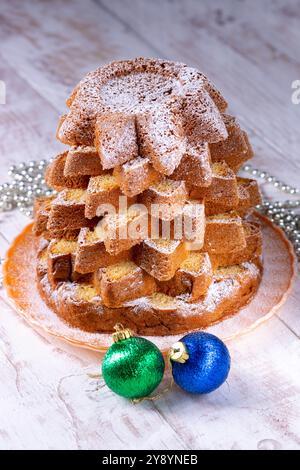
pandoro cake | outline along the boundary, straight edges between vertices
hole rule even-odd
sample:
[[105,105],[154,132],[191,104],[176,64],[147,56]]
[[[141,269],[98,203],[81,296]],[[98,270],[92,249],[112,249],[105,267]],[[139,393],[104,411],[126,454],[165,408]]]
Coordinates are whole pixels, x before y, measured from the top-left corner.
[[51,161],[46,172],[46,183],[57,192],[53,197],[36,199],[33,230],[37,238],[36,277],[39,293],[56,314],[72,326],[90,332],[112,332],[115,324],[120,322],[137,333],[147,335],[169,335],[206,327],[236,313],[251,300],[259,285],[262,271],[262,239],[259,225],[252,215],[253,207],[260,203],[260,193],[256,181],[236,176],[242,164],[254,155],[247,134],[227,111],[226,100],[204,74],[184,64],[155,59],[138,58],[131,60],[114,62],[87,74],[75,88],[67,100],[68,112],[60,118],[56,137],[69,148]]

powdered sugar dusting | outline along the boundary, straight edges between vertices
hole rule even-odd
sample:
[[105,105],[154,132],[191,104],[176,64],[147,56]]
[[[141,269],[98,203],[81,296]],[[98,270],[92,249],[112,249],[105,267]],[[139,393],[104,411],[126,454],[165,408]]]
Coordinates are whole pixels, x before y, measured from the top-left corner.
[[[175,139],[177,135],[176,129],[173,145],[168,145],[167,155],[164,162],[165,168],[159,168],[168,174],[179,164],[180,158],[186,144],[186,138],[194,133],[192,126],[200,139],[209,142],[216,142],[227,138],[227,133],[223,119],[218,108],[222,110],[226,107],[226,103],[219,93],[200,72],[183,64],[155,59],[148,59],[140,58],[128,61],[113,62],[88,74],[74,90],[68,102],[70,109],[69,113],[61,124],[58,134],[59,139],[71,145],[94,145],[95,131],[95,124],[98,116],[112,112],[122,112],[126,114],[142,115],[149,114],[155,116],[155,127],[150,125],[149,132],[153,134],[154,141],[159,141],[160,146],[164,144],[164,140],[160,136],[173,129],[185,127],[182,139]],[[171,118],[166,119],[166,111],[159,112],[175,100],[180,107],[175,128]]]

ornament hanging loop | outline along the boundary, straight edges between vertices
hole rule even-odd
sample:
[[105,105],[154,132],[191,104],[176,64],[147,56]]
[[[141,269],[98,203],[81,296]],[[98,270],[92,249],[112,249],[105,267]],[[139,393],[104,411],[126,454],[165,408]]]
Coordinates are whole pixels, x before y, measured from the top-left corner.
[[179,342],[174,343],[170,349],[169,354],[169,360],[184,364],[189,359],[189,355],[185,345],[183,342],[179,341]]
[[124,328],[124,327],[121,323],[117,323],[114,327],[115,331],[116,332],[112,334],[113,341],[116,342],[127,339],[131,338],[133,335],[132,331],[130,329]]

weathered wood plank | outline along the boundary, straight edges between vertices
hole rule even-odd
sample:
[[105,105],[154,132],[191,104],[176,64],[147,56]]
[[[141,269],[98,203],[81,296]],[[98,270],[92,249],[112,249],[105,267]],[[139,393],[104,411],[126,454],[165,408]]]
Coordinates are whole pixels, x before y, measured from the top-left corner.
[[21,2],[17,0],[3,1],[1,8],[1,17],[4,28],[0,31],[1,47],[1,52],[9,64],[14,67],[23,78],[36,90],[62,113],[66,97],[77,83],[85,74],[109,61],[142,55],[152,55],[152,49],[136,39],[130,32],[127,27],[121,24],[90,0],[83,2],[76,0],[55,0],[51,2]]
[[0,111],[0,153],[1,157],[0,178],[1,182],[7,181],[7,172],[10,165],[21,161],[38,160],[45,158],[50,158],[64,146],[55,140],[55,132],[58,120],[59,114],[48,101],[41,96],[19,76],[14,69],[10,67],[3,57],[1,57],[0,64],[0,78],[5,81],[7,92],[7,100],[6,104],[2,105]]
[[297,0],[286,1],[266,0],[253,8],[253,0],[240,1],[236,0],[217,0],[213,2],[207,0],[201,1],[201,10],[196,0],[188,0],[186,4],[185,15],[189,17],[196,27],[203,27],[213,30],[217,35],[250,60],[271,72],[275,70],[277,74],[290,74],[293,70],[298,77],[299,55],[299,4]]
[[282,322],[295,334],[300,338],[300,320],[299,301],[300,283],[300,279],[298,275],[293,289],[284,307],[280,309],[277,315]]

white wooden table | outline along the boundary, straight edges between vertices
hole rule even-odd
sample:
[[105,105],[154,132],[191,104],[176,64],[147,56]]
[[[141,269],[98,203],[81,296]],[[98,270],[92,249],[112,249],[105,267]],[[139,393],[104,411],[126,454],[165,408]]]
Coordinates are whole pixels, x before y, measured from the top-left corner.
[[[256,152],[254,164],[299,187],[300,155],[300,105],[291,104],[291,82],[300,78],[300,7],[297,1],[204,0],[142,1],[136,0],[42,1],[2,0],[0,11],[0,80],[6,81],[7,103],[0,106],[0,149],[1,153],[0,182],[5,182],[7,169],[13,163],[34,159],[49,158],[63,147],[54,139],[58,116],[65,110],[64,101],[72,88],[85,73],[110,60],[145,55],[183,61],[198,67],[211,78],[229,101],[231,113],[235,113],[249,133]],[[294,291],[285,305],[275,317],[255,331],[229,344],[232,356],[232,370],[227,384],[211,395],[200,397],[189,396],[176,389],[157,402],[148,402],[135,406],[114,395],[100,383],[87,377],[86,368],[96,369],[100,361],[99,355],[77,349],[32,330],[10,307],[0,289],[0,449],[300,449],[300,381],[299,372],[300,356],[299,337],[300,333],[299,280]],[[27,222],[26,218],[15,212],[2,215],[0,219],[0,243],[2,256],[12,239]]]

